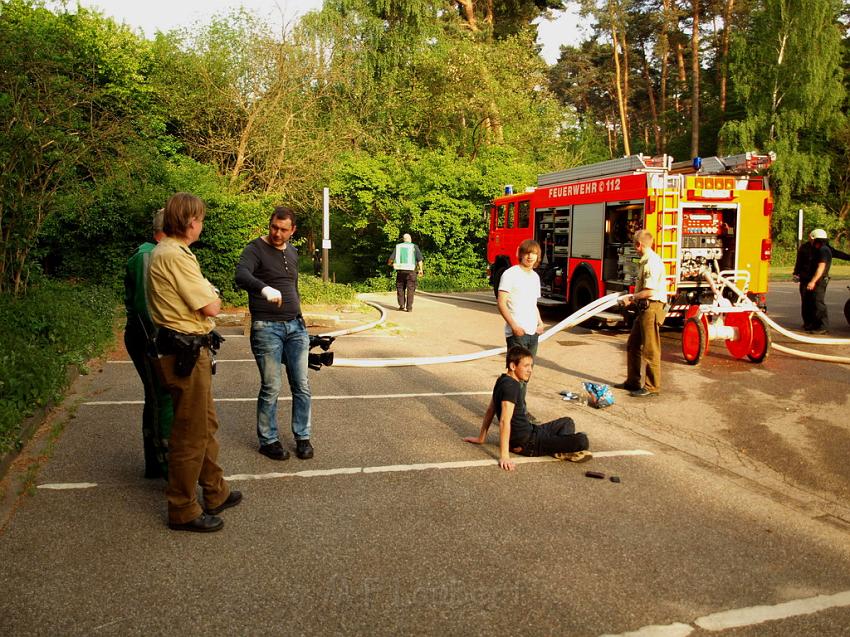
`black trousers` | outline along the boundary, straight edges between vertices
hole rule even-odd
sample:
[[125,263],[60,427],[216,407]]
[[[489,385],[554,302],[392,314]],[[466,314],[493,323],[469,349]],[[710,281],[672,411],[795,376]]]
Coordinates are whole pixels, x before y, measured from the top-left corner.
[[801,299],[801,311],[804,328],[811,330],[825,330],[829,328],[828,312],[825,300],[825,295],[829,280],[829,277],[822,277],[811,291],[806,288],[808,282],[801,281],[799,287]]
[[511,442],[511,448],[522,447],[522,451],[517,453],[526,456],[534,456],[551,455],[555,453],[583,451],[589,449],[589,441],[585,432],[575,432],[575,423],[571,417],[564,417],[534,427],[531,437],[521,445],[515,445]]
[[405,308],[409,311],[412,309],[417,281],[417,271],[412,271],[398,270],[396,278],[397,298],[399,308]]
[[147,336],[135,317],[131,317],[126,327],[124,337],[125,346],[144,387],[144,403],[142,421],[145,469],[145,478],[167,477],[168,461],[168,439],[170,435],[173,418],[173,406],[171,397],[161,385],[147,353]]

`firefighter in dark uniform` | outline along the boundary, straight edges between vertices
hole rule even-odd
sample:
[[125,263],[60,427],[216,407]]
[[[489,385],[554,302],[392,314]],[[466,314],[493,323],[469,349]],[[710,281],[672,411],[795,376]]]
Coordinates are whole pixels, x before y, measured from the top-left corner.
[[795,280],[799,281],[799,288],[801,299],[801,312],[804,330],[813,334],[825,334],[828,330],[828,312],[825,300],[826,289],[828,285],[831,262],[834,257],[850,261],[850,255],[829,246],[827,232],[819,228],[813,230],[809,236],[810,240],[799,247],[793,273]]
[[[216,438],[218,424],[211,388],[214,352],[220,343],[212,318],[220,312],[221,302],[213,285],[203,277],[197,259],[188,247],[199,238],[203,228],[205,205],[199,198],[187,193],[176,193],[167,202],[164,215],[165,236],[153,251],[149,271],[149,306],[151,318],[158,327],[156,346],[158,357],[154,362],[162,384],[172,396],[174,416],[169,444],[168,485],[166,491],[168,503],[168,524],[171,529],[201,532],[217,531],[224,525],[218,513],[241,502],[242,493],[229,489],[218,462],[219,444]],[[204,506],[199,505],[196,493],[198,483],[202,487]]]

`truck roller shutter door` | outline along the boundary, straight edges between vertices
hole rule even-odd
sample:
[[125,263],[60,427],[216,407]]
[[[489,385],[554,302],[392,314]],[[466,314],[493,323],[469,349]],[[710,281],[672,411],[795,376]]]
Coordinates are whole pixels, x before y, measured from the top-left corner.
[[577,205],[573,206],[571,253],[572,258],[601,259],[603,254],[604,224],[604,203],[599,203]]

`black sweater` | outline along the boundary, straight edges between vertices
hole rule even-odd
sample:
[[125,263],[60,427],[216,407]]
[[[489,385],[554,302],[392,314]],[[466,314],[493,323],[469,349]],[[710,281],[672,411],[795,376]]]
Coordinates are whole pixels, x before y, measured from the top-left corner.
[[[257,238],[247,245],[242,254],[236,269],[235,281],[237,286],[247,291],[249,295],[249,306],[252,320],[273,321],[288,321],[301,315],[300,298],[298,291],[298,251],[288,243],[283,251],[270,245],[261,238]],[[260,292],[266,285],[281,291],[283,302],[280,307],[267,301]]]

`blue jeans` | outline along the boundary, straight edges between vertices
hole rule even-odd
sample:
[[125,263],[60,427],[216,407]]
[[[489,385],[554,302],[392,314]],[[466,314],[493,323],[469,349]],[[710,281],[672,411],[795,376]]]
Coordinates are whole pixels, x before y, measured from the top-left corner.
[[291,427],[295,440],[309,440],[311,433],[311,395],[308,378],[309,336],[302,318],[296,318],[289,321],[252,321],[250,343],[261,377],[261,386],[257,403],[257,432],[260,445],[267,445],[279,440],[277,421],[277,404],[282,384],[281,365],[285,366],[292,397]]
[[520,346],[524,347],[530,351],[532,355],[536,358],[538,348],[539,336],[536,332],[532,334],[527,334],[520,336],[511,335],[506,337],[506,347],[509,349],[514,346]]

